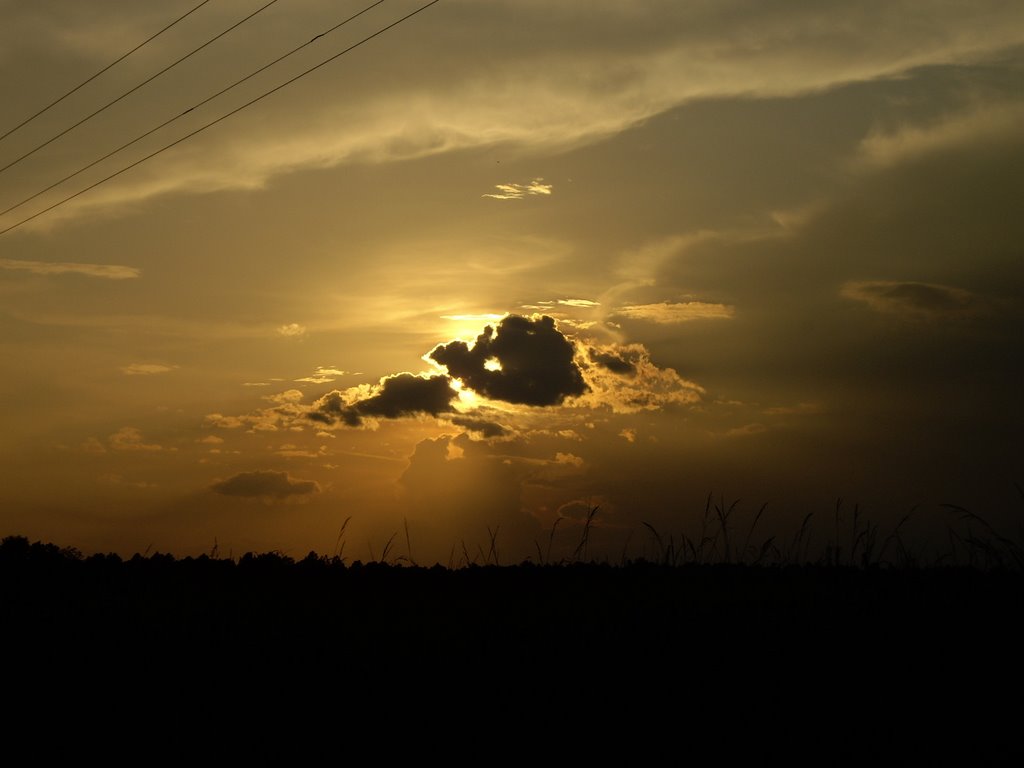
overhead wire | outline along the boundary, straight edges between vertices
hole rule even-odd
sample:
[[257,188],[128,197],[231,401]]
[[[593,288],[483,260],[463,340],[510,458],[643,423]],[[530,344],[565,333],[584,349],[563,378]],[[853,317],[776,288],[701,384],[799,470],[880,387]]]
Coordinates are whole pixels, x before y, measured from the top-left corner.
[[98,115],[178,65],[243,24],[280,0],[270,0],[268,2],[242,19],[148,78],[59,133],[30,150],[1,168],[0,174],[9,169]]
[[441,1],[431,0],[422,6],[356,42],[344,49],[247,102],[170,143],[111,174],[31,215],[5,228],[0,230],[1,236],[49,212],[134,168],[247,108],[370,41]]
[[53,101],[0,136],[1,141],[46,112],[70,96],[161,35],[207,4],[211,0],[203,0],[201,2],[115,60]]
[[335,31],[384,2],[386,0],[377,0],[375,2],[298,46],[176,115],[125,143],[101,157],[81,167],[45,188],[23,199],[0,212],[1,217],[11,212],[130,147],[208,103],[305,48],[321,38]]

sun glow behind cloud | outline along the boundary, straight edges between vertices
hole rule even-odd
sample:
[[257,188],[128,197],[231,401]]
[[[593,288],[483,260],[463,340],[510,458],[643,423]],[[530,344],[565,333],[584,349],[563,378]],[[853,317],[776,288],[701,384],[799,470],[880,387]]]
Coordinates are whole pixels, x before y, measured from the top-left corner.
[[[477,313],[475,314],[460,314],[442,315],[441,319],[447,321],[442,332],[454,340],[460,340],[473,344],[485,325],[497,325],[508,313]],[[433,366],[437,366],[425,353],[422,359]]]

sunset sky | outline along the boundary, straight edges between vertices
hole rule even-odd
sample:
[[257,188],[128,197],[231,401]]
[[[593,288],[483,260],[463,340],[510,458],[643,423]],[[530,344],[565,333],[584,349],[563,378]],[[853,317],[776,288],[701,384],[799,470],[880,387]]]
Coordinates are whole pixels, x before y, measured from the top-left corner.
[[[20,534],[94,551],[245,552],[332,553],[344,519],[347,559],[378,557],[387,541],[424,563],[487,547],[493,532],[504,562],[534,555],[558,518],[553,554],[571,554],[588,511],[596,507],[593,552],[641,554],[649,539],[644,521],[665,532],[695,531],[709,492],[749,515],[768,502],[765,525],[786,532],[809,511],[830,527],[838,496],[886,528],[918,504],[910,525],[922,534],[955,518],[942,504],[962,504],[1012,533],[1022,507],[1024,313],[1024,4],[1007,2],[547,0],[443,0],[275,93],[45,214],[24,220],[203,126],[409,14],[427,1],[388,0],[215,100],[20,206],[28,198],[353,15],[374,1],[281,0],[103,112],[0,174],[0,249],[0,403],[0,535]],[[198,4],[198,0],[140,3],[123,0],[0,0],[0,134],[6,132]],[[213,0],[0,143],[0,166],[7,165],[266,4],[266,0]]]

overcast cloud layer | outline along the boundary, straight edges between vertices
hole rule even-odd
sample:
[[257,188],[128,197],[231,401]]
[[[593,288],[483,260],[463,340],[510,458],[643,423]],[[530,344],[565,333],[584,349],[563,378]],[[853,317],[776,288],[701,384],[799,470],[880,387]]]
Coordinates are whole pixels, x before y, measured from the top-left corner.
[[[901,73],[923,65],[980,61],[1024,41],[1024,10],[1000,1],[937,5],[918,2],[784,3],[597,3],[487,3],[446,0],[408,23],[174,151],[82,198],[47,219],[113,207],[161,193],[259,187],[278,174],[351,162],[393,161],[495,144],[555,150],[597,141],[690,100],[713,97],[788,96]],[[165,75],[127,104],[68,137],[62,145],[91,160],[103,155],[113,133],[129,139],[188,108],[337,23],[362,5],[341,8],[320,0],[276,6],[225,38],[222,44]],[[152,8],[126,17],[120,3],[92,4],[89,16],[58,4],[11,16],[2,48],[11,73],[36,64],[50,93],[111,61],[127,39],[143,39],[165,20]],[[420,6],[416,2],[387,3],[172,127],[144,146],[159,148],[302,72]],[[124,82],[142,79],[259,6],[236,0],[196,15],[125,66]],[[10,82],[12,114],[30,114],[39,107],[39,91]],[[56,150],[27,164],[24,174],[54,167]],[[313,97],[317,92],[338,93],[338,99]],[[24,176],[27,190],[39,176]]]

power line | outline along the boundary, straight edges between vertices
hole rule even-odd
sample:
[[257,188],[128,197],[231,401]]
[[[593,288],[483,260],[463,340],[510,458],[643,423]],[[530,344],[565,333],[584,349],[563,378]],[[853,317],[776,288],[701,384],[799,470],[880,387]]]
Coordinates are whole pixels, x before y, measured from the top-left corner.
[[171,118],[131,140],[39,191],[0,212],[1,217],[35,199],[87,170],[117,154],[194,111],[303,49],[323,37],[333,32],[385,1],[377,0],[370,5],[263,66]]
[[441,0],[429,0],[431,1],[346,48],[257,97],[195,130],[73,194],[0,231],[1,236],[70,201],[187,140],[256,103],[375,38],[439,2]]
[[280,0],[270,0],[266,4],[218,34],[129,90],[114,99],[71,126],[42,143],[1,168],[0,174],[83,124],[133,93],[227,34]]
[[46,112],[113,67],[173,27],[209,2],[211,0],[201,0],[203,1],[142,42],[58,98],[0,136],[1,141]]

